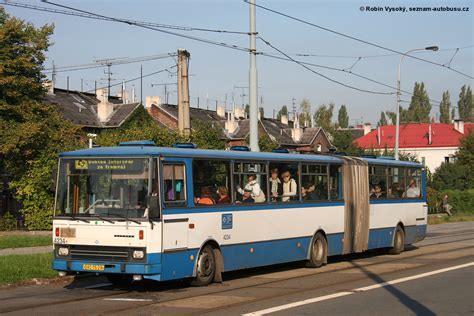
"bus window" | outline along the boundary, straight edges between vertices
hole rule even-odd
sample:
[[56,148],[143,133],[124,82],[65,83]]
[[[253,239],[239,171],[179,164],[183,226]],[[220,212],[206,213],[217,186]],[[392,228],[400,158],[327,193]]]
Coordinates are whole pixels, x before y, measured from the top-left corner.
[[387,169],[387,197],[390,198],[402,198],[404,195],[405,189],[404,191],[405,185],[405,178],[403,173],[404,169],[399,167],[390,167],[388,168]]
[[271,177],[269,180],[270,194],[272,198],[271,201],[274,202],[286,202],[295,201],[299,200],[299,186],[299,170],[298,163],[270,163]]
[[328,180],[327,165],[310,165],[302,164],[302,184],[301,191],[302,197],[304,201],[309,201],[328,200]]
[[235,190],[233,190],[234,201],[238,203],[262,203],[266,201],[267,183],[267,167],[266,163],[259,163],[237,162],[234,165],[234,180]]
[[407,175],[406,180],[407,181],[406,196],[408,198],[419,198],[421,195],[421,169],[417,168],[408,168],[406,171]]
[[230,204],[231,202],[230,192],[231,188],[230,173],[230,162],[226,161],[204,160],[197,159],[193,161],[193,180],[194,202],[196,206],[203,206],[217,204]]
[[369,191],[371,199],[378,199],[387,197],[387,166],[369,166],[369,179],[370,191]]
[[341,176],[342,172],[342,167],[337,165],[330,165],[329,170],[329,199],[331,200],[335,200],[342,199],[342,180]]
[[186,198],[186,187],[185,172],[185,168],[184,164],[179,163],[177,164],[163,164],[163,182],[164,204],[167,206],[186,206],[187,203]]

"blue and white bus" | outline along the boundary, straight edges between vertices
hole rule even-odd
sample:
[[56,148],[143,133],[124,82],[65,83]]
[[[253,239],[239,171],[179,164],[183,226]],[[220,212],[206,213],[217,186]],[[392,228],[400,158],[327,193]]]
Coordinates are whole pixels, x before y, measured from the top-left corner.
[[427,224],[427,212],[424,168],[418,163],[375,158],[354,158],[329,155],[312,155],[281,153],[265,153],[236,150],[200,150],[186,144],[172,148],[156,147],[151,141],[124,142],[118,147],[102,147],[60,153],[53,227],[54,256],[53,267],[61,275],[91,272],[105,275],[113,282],[147,279],[160,281],[187,278],[191,278],[196,286],[222,280],[222,272],[281,263],[306,260],[310,267],[320,267],[328,261],[326,257],[378,248],[389,248],[391,253],[398,254],[408,245],[424,238]]

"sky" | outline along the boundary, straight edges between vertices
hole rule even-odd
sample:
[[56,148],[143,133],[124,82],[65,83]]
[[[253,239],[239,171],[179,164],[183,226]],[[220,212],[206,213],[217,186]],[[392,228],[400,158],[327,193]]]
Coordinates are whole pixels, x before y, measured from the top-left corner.
[[[332,102],[336,105],[334,120],[341,105],[346,104],[351,125],[366,122],[376,124],[382,111],[394,111],[396,107],[396,87],[400,55],[258,8],[256,16],[258,35],[291,58],[300,61],[335,68],[339,71],[310,66],[314,73],[292,61],[282,60],[259,54],[257,58],[259,104],[264,107],[265,116],[270,117],[285,104],[291,110],[294,102],[297,110],[304,97],[310,101],[313,113],[320,105]],[[461,85],[472,85],[474,51],[473,36],[474,25],[473,2],[468,0],[421,1],[409,0],[374,1],[368,0],[264,0],[256,0],[257,4],[313,24],[400,52],[436,45],[440,51],[420,51],[412,55],[447,66],[443,67],[410,58],[404,58],[401,68],[401,89],[412,92],[415,82],[424,82],[430,99],[440,102],[444,91],[450,91],[452,105],[457,105]],[[39,26],[49,23],[56,25],[44,68],[51,68],[53,62],[58,67],[93,63],[97,60],[127,57],[131,58],[176,52],[181,47],[192,54],[189,66],[191,106],[215,109],[216,100],[230,111],[233,99],[237,106],[248,103],[248,89],[239,87],[248,87],[250,58],[248,52],[213,45],[127,24],[68,16],[4,5],[6,11],[11,15]],[[52,2],[112,17],[171,25],[244,32],[249,32],[249,4],[241,0],[166,0],[147,1],[101,0],[56,0]],[[94,80],[100,86],[106,86],[106,67],[79,71],[58,73],[56,87],[65,88],[68,75],[70,89],[81,90],[88,91],[94,88]],[[111,66],[113,83],[139,77],[141,65],[144,75],[171,67],[176,63],[173,57],[145,62]],[[249,48],[248,34],[236,34],[194,31],[164,30]],[[143,97],[155,94],[164,98],[164,86],[151,84],[176,83],[176,76],[164,71],[143,79]],[[261,40],[257,40],[257,52],[287,58]],[[415,7],[444,8],[466,8],[470,11],[445,11],[417,12],[408,10]],[[62,9],[40,1],[15,0],[11,1],[55,9]],[[176,85],[168,85],[169,103],[176,103]],[[135,86],[137,99],[140,99],[140,80],[127,83],[127,90]],[[432,116],[436,118],[439,112],[438,103],[432,102]],[[411,96],[402,93],[402,105],[407,107]],[[468,75],[464,76],[447,68],[448,64],[452,68]],[[388,7],[405,9],[405,11],[389,11]],[[358,75],[377,81],[383,85],[362,78]],[[363,92],[345,86],[369,91]]]

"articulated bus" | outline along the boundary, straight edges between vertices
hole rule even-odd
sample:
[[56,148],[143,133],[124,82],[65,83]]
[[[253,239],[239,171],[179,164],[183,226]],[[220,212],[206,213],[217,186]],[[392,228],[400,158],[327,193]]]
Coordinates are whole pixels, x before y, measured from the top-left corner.
[[385,247],[394,255],[404,251],[404,246],[424,239],[426,232],[427,218],[425,169],[418,163],[377,158],[358,158],[341,156],[251,152],[242,150],[202,150],[188,144],[178,144],[172,148],[157,147],[150,141],[123,142],[118,147],[102,147],[79,150],[60,154],[53,226],[54,258],[53,267],[61,275],[87,273],[104,274],[113,284],[145,279],[160,281],[186,278],[199,286],[222,281],[222,272],[296,261],[306,261],[309,267],[319,267],[327,263],[327,257]]

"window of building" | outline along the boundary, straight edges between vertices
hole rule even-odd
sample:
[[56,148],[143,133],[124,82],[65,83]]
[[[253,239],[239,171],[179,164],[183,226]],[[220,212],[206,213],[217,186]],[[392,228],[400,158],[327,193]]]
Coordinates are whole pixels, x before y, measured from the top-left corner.
[[194,204],[197,206],[203,206],[217,204],[229,204],[232,202],[230,193],[231,189],[230,162],[228,161],[206,160],[200,160],[198,159],[193,161],[193,178]]
[[173,164],[165,163],[163,166],[163,181],[164,203],[167,206],[186,206],[187,202],[186,193],[186,185],[185,168],[184,164],[180,163]]
[[301,167],[301,195],[304,201],[317,201],[328,200],[329,193],[328,184],[328,165],[323,165],[303,164]]
[[267,163],[243,162],[234,162],[234,186],[235,188],[232,195],[237,203],[262,203],[267,201]]

